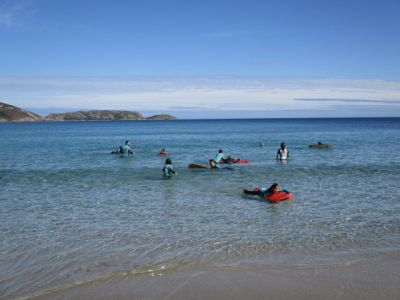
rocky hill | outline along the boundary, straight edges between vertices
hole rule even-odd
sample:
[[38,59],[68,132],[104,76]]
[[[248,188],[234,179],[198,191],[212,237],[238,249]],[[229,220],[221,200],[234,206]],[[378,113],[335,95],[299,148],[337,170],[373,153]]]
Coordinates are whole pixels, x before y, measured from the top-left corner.
[[105,120],[141,120],[145,119],[142,114],[132,111],[108,110],[92,110],[88,111],[83,111],[73,112],[54,114],[50,114],[44,119],[47,121],[82,121]]
[[148,120],[176,120],[177,118],[171,115],[167,114],[159,114],[161,115],[156,115],[145,118]]
[[0,122],[28,122],[43,121],[42,117],[38,115],[20,108],[4,103],[0,102]]
[[141,113],[133,111],[111,110],[95,110],[60,113],[53,113],[44,118],[38,115],[20,108],[4,103],[0,102],[0,122],[11,122],[34,121],[88,121],[123,120],[172,120],[176,119],[174,116],[166,114],[155,115],[147,118],[144,117]]

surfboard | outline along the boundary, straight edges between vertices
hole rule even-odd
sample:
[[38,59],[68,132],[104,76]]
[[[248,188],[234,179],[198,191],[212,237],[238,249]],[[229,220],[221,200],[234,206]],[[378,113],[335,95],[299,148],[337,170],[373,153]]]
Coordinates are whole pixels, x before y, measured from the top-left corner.
[[188,168],[195,169],[209,169],[209,166],[198,164],[192,163],[188,165]]

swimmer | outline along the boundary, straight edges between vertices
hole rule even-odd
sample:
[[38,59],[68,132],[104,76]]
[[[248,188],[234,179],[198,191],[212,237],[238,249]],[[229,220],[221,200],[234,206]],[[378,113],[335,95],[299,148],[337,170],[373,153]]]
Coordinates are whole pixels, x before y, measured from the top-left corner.
[[210,169],[216,169],[220,168],[216,161],[214,159],[210,159],[209,161]]
[[229,164],[236,163],[241,160],[239,159],[241,158],[236,159],[234,158],[230,155],[229,154],[227,158],[223,160],[223,163]]
[[287,160],[289,157],[289,152],[287,148],[286,149],[286,145],[285,143],[281,143],[280,147],[277,152],[276,159],[279,160]]
[[168,178],[172,176],[173,174],[176,175],[177,173],[173,168],[171,159],[167,158],[169,159],[166,159],[165,164],[163,168],[163,176]]
[[127,141],[126,139],[125,144],[123,147],[123,156],[126,157],[130,155],[131,154],[133,154],[133,152],[129,145],[129,143],[130,143],[128,139]]
[[[268,188],[256,188],[252,190],[243,189],[244,194],[257,195],[264,197],[267,197],[272,195],[281,191],[281,189],[278,183],[274,183]],[[281,192],[284,192],[289,193],[289,192],[284,190]]]
[[164,148],[160,150],[159,155],[162,156],[168,156],[168,153],[165,148]]
[[116,150],[111,152],[111,154],[119,154],[123,156],[133,155],[134,153],[132,149],[130,148],[129,143],[131,143],[127,140],[126,139],[124,146],[119,146]]

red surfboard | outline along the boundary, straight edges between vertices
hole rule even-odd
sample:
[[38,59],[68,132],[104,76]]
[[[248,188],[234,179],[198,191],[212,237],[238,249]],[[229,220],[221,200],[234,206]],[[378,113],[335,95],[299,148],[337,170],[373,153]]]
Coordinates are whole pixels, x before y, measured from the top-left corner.
[[285,192],[279,192],[275,193],[264,198],[267,200],[271,202],[279,202],[287,200],[290,200],[294,198],[294,194],[289,193]]

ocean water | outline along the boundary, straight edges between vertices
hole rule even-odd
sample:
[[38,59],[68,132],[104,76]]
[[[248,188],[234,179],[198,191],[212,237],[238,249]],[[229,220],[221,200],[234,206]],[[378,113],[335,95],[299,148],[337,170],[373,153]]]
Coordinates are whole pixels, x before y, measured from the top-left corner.
[[[27,298],[60,289],[69,288],[106,279],[116,279],[137,274],[158,274],[179,270],[250,264],[284,264],[346,263],[374,255],[392,256],[400,254],[400,118],[371,118],[367,119],[284,119],[144,121],[39,123],[14,123],[0,124],[0,298],[11,299]],[[274,182],[297,195],[293,201],[273,204],[242,194],[241,188],[267,187]],[[249,165],[235,165],[217,170],[192,170],[187,168],[189,163],[206,164],[221,147],[226,154],[250,160]],[[161,148],[167,148],[178,175],[168,180],[162,177],[162,169],[165,159],[156,155]],[[127,139],[131,140],[136,156],[124,158],[109,154]],[[290,152],[290,160],[286,163],[276,162],[275,155],[281,141],[285,142]],[[335,145],[330,149],[312,149],[307,146],[319,140]],[[258,145],[263,139],[265,147]]]

